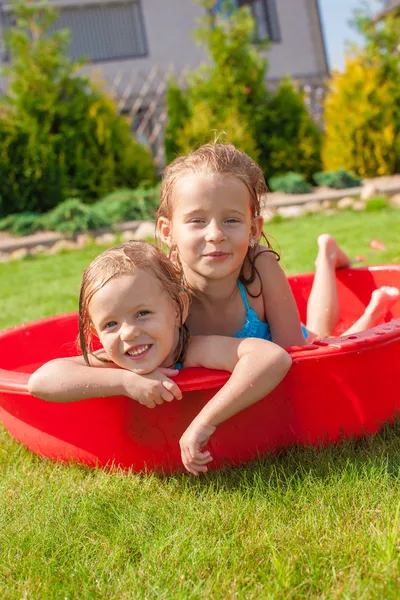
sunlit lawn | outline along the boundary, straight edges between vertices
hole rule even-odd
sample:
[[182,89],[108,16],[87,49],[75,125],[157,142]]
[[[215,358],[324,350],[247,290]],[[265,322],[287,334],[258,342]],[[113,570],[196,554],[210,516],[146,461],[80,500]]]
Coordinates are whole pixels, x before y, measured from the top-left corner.
[[[294,448],[244,467],[195,479],[185,475],[163,477],[91,470],[77,466],[64,466],[38,458],[13,441],[2,428],[0,432],[0,598],[20,600],[66,599],[193,599],[386,598],[400,597],[400,422],[371,439],[353,440],[324,449]],[[377,213],[344,213],[330,216],[318,215],[267,225],[266,230],[274,239],[274,246],[281,252],[283,265],[289,273],[313,270],[317,235],[324,231],[334,234],[351,255],[365,255],[370,263],[400,262],[400,211],[387,210]],[[0,265],[1,295],[0,327],[76,309],[81,271],[101,249],[95,248]],[[371,238],[379,238],[388,246],[385,252],[369,250]]]

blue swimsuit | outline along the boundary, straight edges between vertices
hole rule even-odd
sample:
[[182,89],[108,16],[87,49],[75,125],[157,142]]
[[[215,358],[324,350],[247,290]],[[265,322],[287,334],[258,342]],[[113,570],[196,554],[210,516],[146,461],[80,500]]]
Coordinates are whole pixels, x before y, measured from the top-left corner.
[[[259,320],[257,313],[250,307],[244,285],[238,280],[238,284],[242,299],[246,309],[246,320],[244,325],[241,330],[234,335],[234,338],[257,338],[272,341],[272,337],[269,324]],[[306,340],[308,337],[308,332],[305,326],[301,324],[303,336]],[[182,362],[176,363],[174,368],[179,370],[183,368]]]
[[[246,320],[242,329],[234,335],[235,338],[246,338],[248,337],[264,339],[268,341],[272,341],[271,331],[268,323],[260,321],[256,312],[250,307],[245,288],[242,282],[238,281],[239,288],[246,310]],[[306,328],[302,323],[302,332],[306,340],[309,334]]]

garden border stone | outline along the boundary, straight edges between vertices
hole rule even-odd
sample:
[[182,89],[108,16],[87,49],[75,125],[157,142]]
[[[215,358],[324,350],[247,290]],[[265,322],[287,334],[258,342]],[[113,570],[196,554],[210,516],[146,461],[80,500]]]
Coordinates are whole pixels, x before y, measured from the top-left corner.
[[326,188],[317,190],[311,193],[303,194],[287,194],[276,192],[268,193],[266,204],[268,208],[278,208],[284,206],[302,205],[312,201],[315,202],[322,202],[326,200],[337,201],[345,197],[351,197],[360,196],[366,185],[374,184],[376,189],[376,194],[384,194],[390,197],[400,192],[400,174],[395,176],[378,178],[364,181],[364,185],[356,187],[348,188],[339,190]]
[[[320,203],[326,205],[321,207],[323,211],[326,207],[327,203],[332,203],[332,206],[344,198],[353,198],[360,196],[366,185],[374,184],[377,194],[384,194],[389,197],[400,194],[400,175],[391,176],[365,180],[362,186],[338,190],[323,188],[307,194],[286,194],[277,192],[269,193],[263,204],[263,211],[267,217],[269,211],[272,213],[281,207],[283,212],[291,207],[300,214],[302,206]],[[12,253],[22,248],[28,251],[40,246],[50,248],[59,242],[65,239],[61,233],[44,231],[21,237],[8,236],[0,239],[0,262],[4,262],[8,253],[9,259],[13,258]],[[139,220],[119,223],[110,228],[103,228],[99,230],[82,233],[77,235],[91,237],[95,240],[108,233],[118,233],[133,234],[131,239],[135,239],[135,231],[143,224],[150,222]],[[81,247],[78,243],[77,247]]]

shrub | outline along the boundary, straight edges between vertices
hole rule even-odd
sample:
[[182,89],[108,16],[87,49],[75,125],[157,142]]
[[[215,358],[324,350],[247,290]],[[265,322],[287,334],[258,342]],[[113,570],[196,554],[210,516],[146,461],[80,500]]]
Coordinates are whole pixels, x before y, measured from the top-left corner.
[[[193,115],[186,122],[181,132],[180,143],[179,149],[181,153],[186,154],[203,144],[210,141],[211,130],[218,131],[219,121],[208,104],[204,102],[200,102],[194,106]],[[254,139],[246,124],[233,106],[226,114],[224,118],[224,133],[229,141],[245,152],[255,160],[259,159],[259,153]]]
[[42,217],[41,213],[27,212],[12,214],[0,220],[0,230],[6,230],[17,236],[22,236],[31,234],[43,228]]
[[350,173],[343,168],[333,171],[328,171],[316,173],[312,176],[315,182],[318,186],[324,186],[336,189],[343,189],[360,186],[361,182],[361,179],[355,177]]
[[160,190],[159,186],[154,188],[148,189],[140,188],[136,190],[122,189],[116,191],[108,195],[93,205],[93,209],[103,222],[110,226],[120,222],[139,219],[146,220],[154,219],[156,210],[159,203],[159,194]]
[[366,202],[365,211],[368,212],[375,212],[379,211],[384,210],[389,207],[388,206],[388,199],[385,195],[381,194],[374,197],[370,199]]
[[180,130],[184,127],[185,122],[191,115],[188,104],[188,100],[183,92],[179,87],[175,78],[171,77],[167,87],[166,100],[168,119],[164,138],[166,161],[168,163],[175,159],[179,153],[180,149],[178,139]]
[[91,206],[85,205],[77,198],[72,198],[66,200],[42,217],[42,223],[45,229],[54,230],[69,235],[73,235],[79,232],[84,232],[89,230],[101,228],[107,225],[99,213]]
[[290,80],[286,78],[280,84],[274,94],[269,97],[257,126],[256,138],[260,152],[260,164],[267,179],[274,175],[291,171],[303,173],[307,180],[311,181],[312,174],[322,168],[321,157],[321,132],[309,113],[304,103],[304,94],[302,90],[296,90]]
[[328,170],[339,168],[344,165],[351,171],[362,177],[370,177],[398,172],[400,168],[400,56],[398,50],[398,41],[400,37],[400,19],[388,18],[379,23],[374,23],[368,17],[357,15],[356,22],[364,40],[363,48],[353,51],[352,55],[347,57],[345,71],[335,73],[331,80],[330,91],[326,98],[325,109],[326,136],[323,149],[323,167]]
[[312,191],[312,186],[305,181],[305,177],[302,175],[294,172],[290,172],[285,175],[271,177],[268,181],[269,188],[273,191],[278,191],[286,193],[295,194],[300,194],[307,193]]
[[392,81],[384,78],[377,65],[366,65],[362,57],[346,60],[346,69],[344,73],[337,73],[332,77],[331,90],[326,99],[325,108],[326,136],[323,149],[323,163],[326,170],[339,168],[344,164],[351,171],[362,177],[370,177],[395,173],[398,163],[400,146],[399,129],[400,125],[396,121],[396,107],[394,99],[397,92]]
[[49,33],[55,17],[54,10],[42,4],[27,4],[16,6],[17,26],[9,32],[7,45],[10,53],[9,84],[8,93],[3,97],[0,112],[0,215],[21,211],[46,211],[65,199],[76,194],[85,202],[91,202],[118,187],[137,187],[142,181],[152,185],[156,181],[154,165],[148,152],[132,138],[129,122],[118,114],[114,103],[100,88],[96,87],[85,77],[77,72],[83,63],[70,61],[66,56],[68,36],[65,32]]
[[[216,18],[207,11],[202,24],[195,33],[196,40],[205,47],[211,59],[211,64],[204,64],[188,76],[185,90],[179,90],[175,81],[171,81],[168,90],[168,127],[166,141],[166,154],[168,161],[180,153],[185,153],[211,140],[214,132],[224,131],[229,142],[234,143],[243,150],[249,152],[254,158],[258,158],[257,148],[254,138],[254,119],[266,94],[265,83],[266,63],[253,44],[254,21],[248,7]],[[207,9],[211,7],[212,2],[207,0],[202,3]]]
[[189,76],[184,90],[180,90],[175,81],[171,81],[168,92],[168,125],[165,146],[168,161],[180,153],[185,153],[211,140],[213,131],[225,131],[228,139],[259,162],[267,178],[276,174],[292,170],[303,172],[310,180],[312,174],[321,168],[320,149],[322,135],[305,107],[303,94],[295,89],[289,80],[285,80],[274,93],[268,90],[265,81],[268,64],[264,54],[260,52],[267,43],[254,44],[255,22],[248,7],[233,10],[232,3],[225,2],[227,11],[221,16],[213,17],[211,10],[215,2],[207,0],[201,3],[209,12],[196,34],[197,40],[204,46],[210,57],[210,64],[201,66]]

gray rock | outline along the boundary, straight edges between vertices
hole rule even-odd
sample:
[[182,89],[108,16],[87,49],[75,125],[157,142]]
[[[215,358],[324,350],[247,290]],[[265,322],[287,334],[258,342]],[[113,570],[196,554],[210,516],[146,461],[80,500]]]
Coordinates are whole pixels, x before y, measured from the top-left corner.
[[30,253],[33,255],[44,253],[48,252],[49,248],[47,246],[39,244],[40,245],[34,246],[35,247],[31,248]]
[[121,236],[121,241],[124,243],[131,241],[135,239],[135,231],[131,230],[126,230],[128,231],[124,231]]
[[50,254],[55,254],[62,250],[73,250],[77,249],[77,244],[69,240],[59,240],[50,248],[49,253]]
[[348,196],[341,199],[337,202],[337,208],[342,210],[350,208],[352,208],[354,199],[353,198]]
[[270,222],[277,213],[277,210],[274,208],[269,208],[265,207],[261,212],[261,216],[263,217],[265,223],[266,223]]
[[99,246],[106,245],[110,246],[115,244],[115,238],[116,238],[115,234],[110,233],[107,233],[100,235],[95,238],[95,244]]
[[294,205],[290,206],[282,206],[277,209],[277,214],[285,218],[294,218],[299,217],[304,215],[305,213],[304,205]]
[[305,204],[304,207],[305,212],[312,213],[318,213],[322,212],[323,208],[321,202],[311,201]]
[[154,222],[148,221],[143,221],[136,230],[132,239],[137,240],[145,240],[148,238],[154,239],[155,237],[156,230]]
[[353,210],[356,211],[361,211],[365,210],[366,203],[364,201],[360,200],[353,200],[352,207]]
[[77,235],[76,240],[76,246],[79,250],[84,248],[93,240],[92,236],[87,233],[82,233]]
[[400,193],[398,193],[389,198],[389,205],[395,208],[400,208]]
[[332,208],[333,204],[332,205],[332,201],[328,200],[324,200],[323,202],[322,200],[321,206],[323,210],[327,210]]
[[10,259],[13,260],[20,260],[26,258],[29,254],[29,253],[28,249],[23,247],[13,251],[13,252],[10,253]]
[[367,201],[371,199],[379,193],[375,184],[371,182],[369,182],[362,186],[361,192],[360,195],[360,199],[364,201]]

